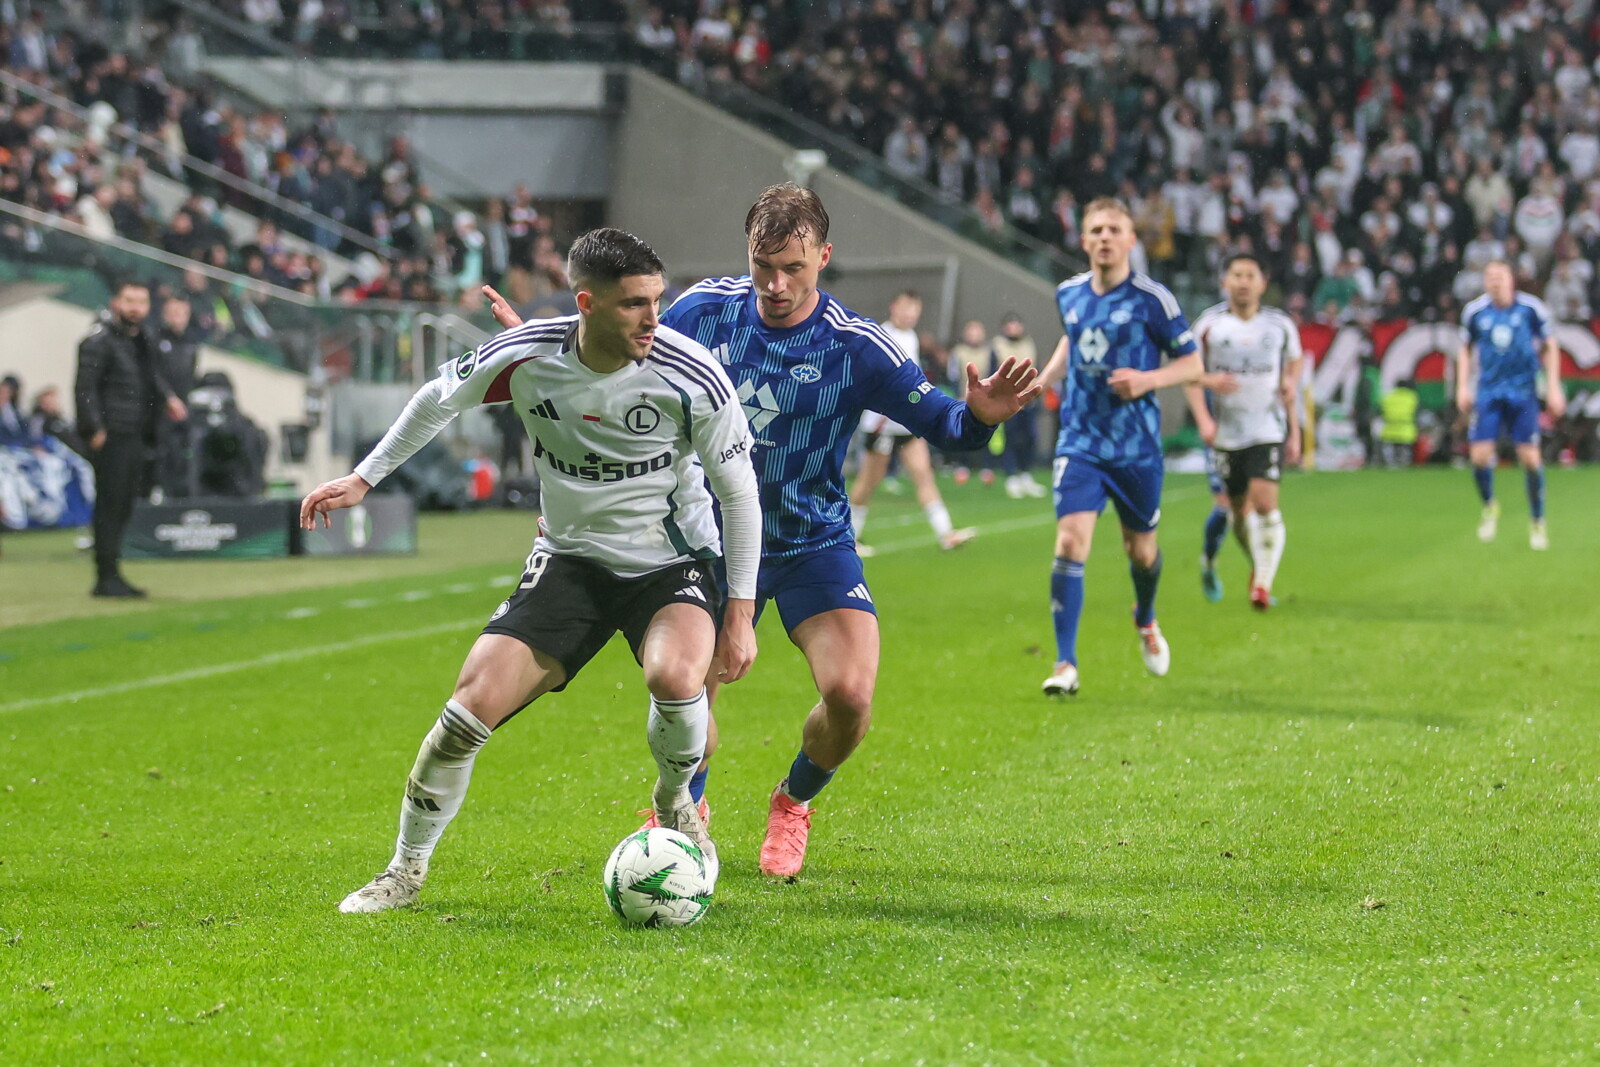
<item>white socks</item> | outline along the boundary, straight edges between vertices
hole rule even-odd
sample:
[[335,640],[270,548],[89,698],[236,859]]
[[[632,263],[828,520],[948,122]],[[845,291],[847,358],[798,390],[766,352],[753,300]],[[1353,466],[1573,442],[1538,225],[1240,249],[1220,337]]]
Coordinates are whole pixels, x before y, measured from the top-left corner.
[[649,747],[659,769],[659,781],[655,798],[657,808],[670,808],[673,802],[688,786],[689,781],[703,759],[707,740],[709,709],[706,693],[703,689],[693,697],[681,700],[651,700],[647,729]]
[[868,508],[865,504],[860,506],[850,503],[850,509],[851,525],[854,537],[859,539],[867,521]]
[[1252,561],[1255,571],[1255,585],[1271,590],[1283,553],[1286,537],[1286,528],[1280,511],[1276,509],[1264,515],[1249,511],[1245,516],[1245,523]]
[[948,510],[941,500],[928,505],[924,509],[926,517],[936,536],[942,540],[952,532],[953,526]]
[[424,740],[412,770],[403,799],[397,848],[389,868],[401,870],[419,882],[426,877],[429,861],[438,840],[463,803],[477,752],[490,737],[490,730],[465,707],[452,699],[446,702],[443,712]]

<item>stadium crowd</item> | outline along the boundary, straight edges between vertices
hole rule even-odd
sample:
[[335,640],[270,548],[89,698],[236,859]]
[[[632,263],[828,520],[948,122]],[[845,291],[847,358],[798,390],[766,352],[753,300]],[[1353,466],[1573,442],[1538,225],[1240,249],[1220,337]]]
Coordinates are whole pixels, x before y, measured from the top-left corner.
[[635,12],[638,45],[664,54],[684,82],[738,81],[880,153],[889,167],[972,204],[981,227],[1014,226],[1046,241],[1076,245],[1079,206],[1098,195],[1118,194],[1134,207],[1145,261],[1157,277],[1181,282],[1206,277],[1232,251],[1263,255],[1278,284],[1274,298],[1302,315],[1337,323],[1386,316],[1454,315],[1456,306],[1480,291],[1483,263],[1506,257],[1527,289],[1543,294],[1558,318],[1587,318],[1600,295],[1591,261],[1600,253],[1600,14],[1590,2],[1489,5],[1466,0],[1337,0],[1244,4],[1219,0],[1094,4],[1036,0],[838,0],[827,5],[780,3],[751,7],[712,0],[653,0]]
[[[49,29],[36,12],[0,24],[0,48],[10,72],[85,109],[87,120],[16,90],[0,94],[0,199],[74,219],[96,237],[119,237],[320,299],[358,302],[375,299],[429,303],[475,302],[480,283],[497,284],[515,269],[531,299],[565,285],[550,274],[558,258],[549,223],[524,187],[477,213],[445,205],[428,186],[407,137],[393,137],[381,159],[369,160],[339,134],[332,112],[324,111],[297,128],[273,110],[249,111],[216,100],[205,86],[181,84],[198,48],[183,21],[149,24],[156,29],[141,60],[66,28]],[[368,237],[388,254],[365,254],[335,229],[239,191],[184,161],[187,156],[299,204]],[[152,170],[184,183],[192,194],[171,213],[160,212],[144,186]],[[251,240],[234,240],[222,219],[226,206],[238,207],[262,219]],[[356,271],[334,273],[318,250],[356,257]],[[15,222],[6,222],[12,241],[21,241]],[[196,288],[214,288],[196,272]],[[146,138],[139,149],[128,131]]]
[[1600,252],[1600,14],[1592,0],[1495,5],[1473,0],[1169,0],[1096,4],[1066,0],[780,0],[750,6],[725,0],[479,0],[418,4],[403,0],[229,0],[220,6],[261,29],[313,51],[336,52],[364,25],[388,54],[422,58],[508,58],[507,40],[525,32],[572,35],[580,24],[620,26],[636,56],[690,85],[740,83],[880,154],[889,168],[971,206],[969,229],[979,239],[1008,225],[1050,243],[1075,246],[1080,206],[1099,194],[1119,195],[1136,208],[1143,264],[1160,279],[1208,292],[1211,271],[1232,251],[1254,251],[1273,269],[1276,300],[1303,317],[1336,323],[1397,316],[1449,316],[1481,287],[1481,268],[1492,257],[1511,260],[1523,286],[1544,296],[1558,318],[1586,318],[1600,302],[1593,262]]

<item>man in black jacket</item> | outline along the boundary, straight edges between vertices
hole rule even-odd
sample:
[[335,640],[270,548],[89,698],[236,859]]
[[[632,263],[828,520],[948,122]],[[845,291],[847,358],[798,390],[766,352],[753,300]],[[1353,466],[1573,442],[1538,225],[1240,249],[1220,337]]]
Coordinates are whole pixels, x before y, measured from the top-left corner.
[[122,539],[136,499],[146,491],[155,441],[163,412],[176,421],[186,417],[185,406],[168,384],[156,350],[143,327],[150,308],[150,290],[140,282],[125,282],[117,286],[108,311],[80,344],[75,392],[79,432],[87,445],[96,476],[97,494],[93,523],[97,580],[91,594],[100,597],[141,597],[146,594],[125,581],[118,570]]

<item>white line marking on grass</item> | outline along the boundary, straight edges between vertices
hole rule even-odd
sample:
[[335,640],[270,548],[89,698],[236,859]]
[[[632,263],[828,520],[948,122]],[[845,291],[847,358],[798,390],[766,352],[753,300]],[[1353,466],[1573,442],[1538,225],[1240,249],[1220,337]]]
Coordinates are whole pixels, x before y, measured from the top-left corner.
[[320,608],[307,606],[292,609],[284,614],[283,618],[290,620],[295,620],[313,617],[319,614],[321,610]]
[[517,577],[503,575],[490,579],[487,584],[491,588],[495,588],[511,586],[517,583],[518,579]]
[[42,697],[31,698],[0,704],[0,714],[53,704],[66,703],[169,685],[306,659],[327,654],[336,654],[374,645],[436,635],[483,625],[482,618],[476,617],[412,630],[375,634],[340,642],[267,654],[253,659],[219,664],[93,688]]

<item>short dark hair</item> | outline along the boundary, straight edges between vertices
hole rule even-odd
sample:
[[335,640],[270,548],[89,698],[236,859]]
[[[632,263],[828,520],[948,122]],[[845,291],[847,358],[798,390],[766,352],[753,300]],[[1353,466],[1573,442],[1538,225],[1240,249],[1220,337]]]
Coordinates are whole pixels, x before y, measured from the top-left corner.
[[123,291],[130,288],[145,289],[148,293],[150,286],[144,280],[134,277],[127,277],[115,280],[112,290],[112,296],[120,296]]
[[1253,263],[1264,277],[1270,276],[1267,268],[1263,261],[1257,255],[1247,252],[1236,252],[1227,257],[1223,263],[1222,270],[1224,274],[1237,262],[1246,261]]
[[745,221],[745,232],[751,248],[757,252],[770,254],[779,251],[792,239],[797,237],[818,247],[827,242],[830,220],[820,198],[814,191],[790,182],[768,187],[750,208]]
[[623,230],[607,227],[584,233],[572,244],[567,261],[567,273],[573,289],[614,284],[625,276],[664,275],[665,267],[656,252],[640,238]]
[[923,298],[918,290],[911,288],[906,288],[899,291],[893,299],[897,301],[904,299],[912,300],[919,303],[923,302]]

